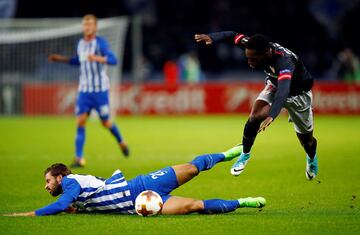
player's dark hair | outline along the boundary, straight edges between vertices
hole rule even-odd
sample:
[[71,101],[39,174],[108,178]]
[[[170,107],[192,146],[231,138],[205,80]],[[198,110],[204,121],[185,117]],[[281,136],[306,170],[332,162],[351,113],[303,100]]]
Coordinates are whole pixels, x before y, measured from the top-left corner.
[[88,15],[83,16],[83,20],[90,20],[91,19],[95,21],[96,24],[97,22],[97,17],[95,15],[91,14],[86,14]]
[[269,47],[270,49],[270,43],[269,39],[265,36],[261,34],[256,34],[252,36],[251,36],[247,42],[245,46],[247,49],[251,49],[261,53],[266,51]]
[[57,176],[59,175],[66,176],[70,174],[72,174],[71,170],[65,165],[61,163],[55,163],[49,167],[44,171],[44,175],[46,175],[49,171],[52,176]]

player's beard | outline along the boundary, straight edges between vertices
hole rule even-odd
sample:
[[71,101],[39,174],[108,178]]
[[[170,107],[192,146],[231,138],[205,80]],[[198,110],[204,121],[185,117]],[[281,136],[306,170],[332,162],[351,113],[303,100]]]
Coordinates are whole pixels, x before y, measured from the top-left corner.
[[54,190],[49,193],[54,197],[58,196],[58,195],[62,194],[63,191],[61,185],[62,184],[58,184],[54,189]]

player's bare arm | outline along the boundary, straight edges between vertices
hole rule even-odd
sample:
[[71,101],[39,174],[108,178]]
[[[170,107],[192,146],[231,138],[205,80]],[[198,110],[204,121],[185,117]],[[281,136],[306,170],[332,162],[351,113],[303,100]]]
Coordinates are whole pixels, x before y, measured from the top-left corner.
[[195,39],[197,43],[204,41],[207,44],[205,45],[210,45],[214,42],[213,41],[209,35],[205,34],[196,34],[194,35],[194,39]]
[[35,211],[31,211],[31,212],[14,213],[8,214],[3,215],[5,216],[35,216]]
[[60,55],[61,54],[51,54],[48,58],[48,59],[50,62],[54,62],[69,63],[70,59],[69,57]]

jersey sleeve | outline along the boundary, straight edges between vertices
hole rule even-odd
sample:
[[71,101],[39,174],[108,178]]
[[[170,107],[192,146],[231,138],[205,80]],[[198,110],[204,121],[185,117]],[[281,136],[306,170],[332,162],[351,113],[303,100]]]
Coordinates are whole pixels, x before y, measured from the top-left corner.
[[108,43],[105,39],[101,38],[98,38],[101,40],[99,40],[101,55],[106,57],[107,64],[112,65],[116,65],[117,63],[117,59],[113,52],[110,49],[110,47]]
[[208,34],[211,39],[215,42],[221,42],[221,41],[237,45],[243,49],[245,49],[245,45],[248,39],[244,34],[240,34],[236,32],[232,31],[224,31],[220,32],[216,32]]
[[67,178],[63,178],[62,185],[63,189],[63,193],[56,202],[53,203],[46,206],[35,211],[35,215],[37,216],[50,215],[59,213],[63,211],[69,207],[72,202],[74,202],[80,193],[81,188],[79,183],[74,179],[70,179],[66,177]]
[[290,58],[286,57],[282,57],[284,58],[281,58],[278,64],[278,68],[277,68],[279,72],[278,77],[278,84],[277,91],[275,95],[274,100],[272,104],[268,115],[274,119],[278,116],[287,99],[290,92],[290,87],[292,75],[295,69],[295,65]]
[[69,61],[69,64],[72,65],[79,66],[80,65],[80,61],[78,55],[74,55],[76,56],[71,57]]

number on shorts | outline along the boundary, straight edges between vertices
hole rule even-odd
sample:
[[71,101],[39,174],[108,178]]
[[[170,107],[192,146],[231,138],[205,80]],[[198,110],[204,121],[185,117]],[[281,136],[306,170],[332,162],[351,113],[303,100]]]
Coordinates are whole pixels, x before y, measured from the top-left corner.
[[159,171],[151,173],[150,174],[150,175],[152,179],[156,179],[160,176],[166,175],[165,174],[166,172],[159,170]]

